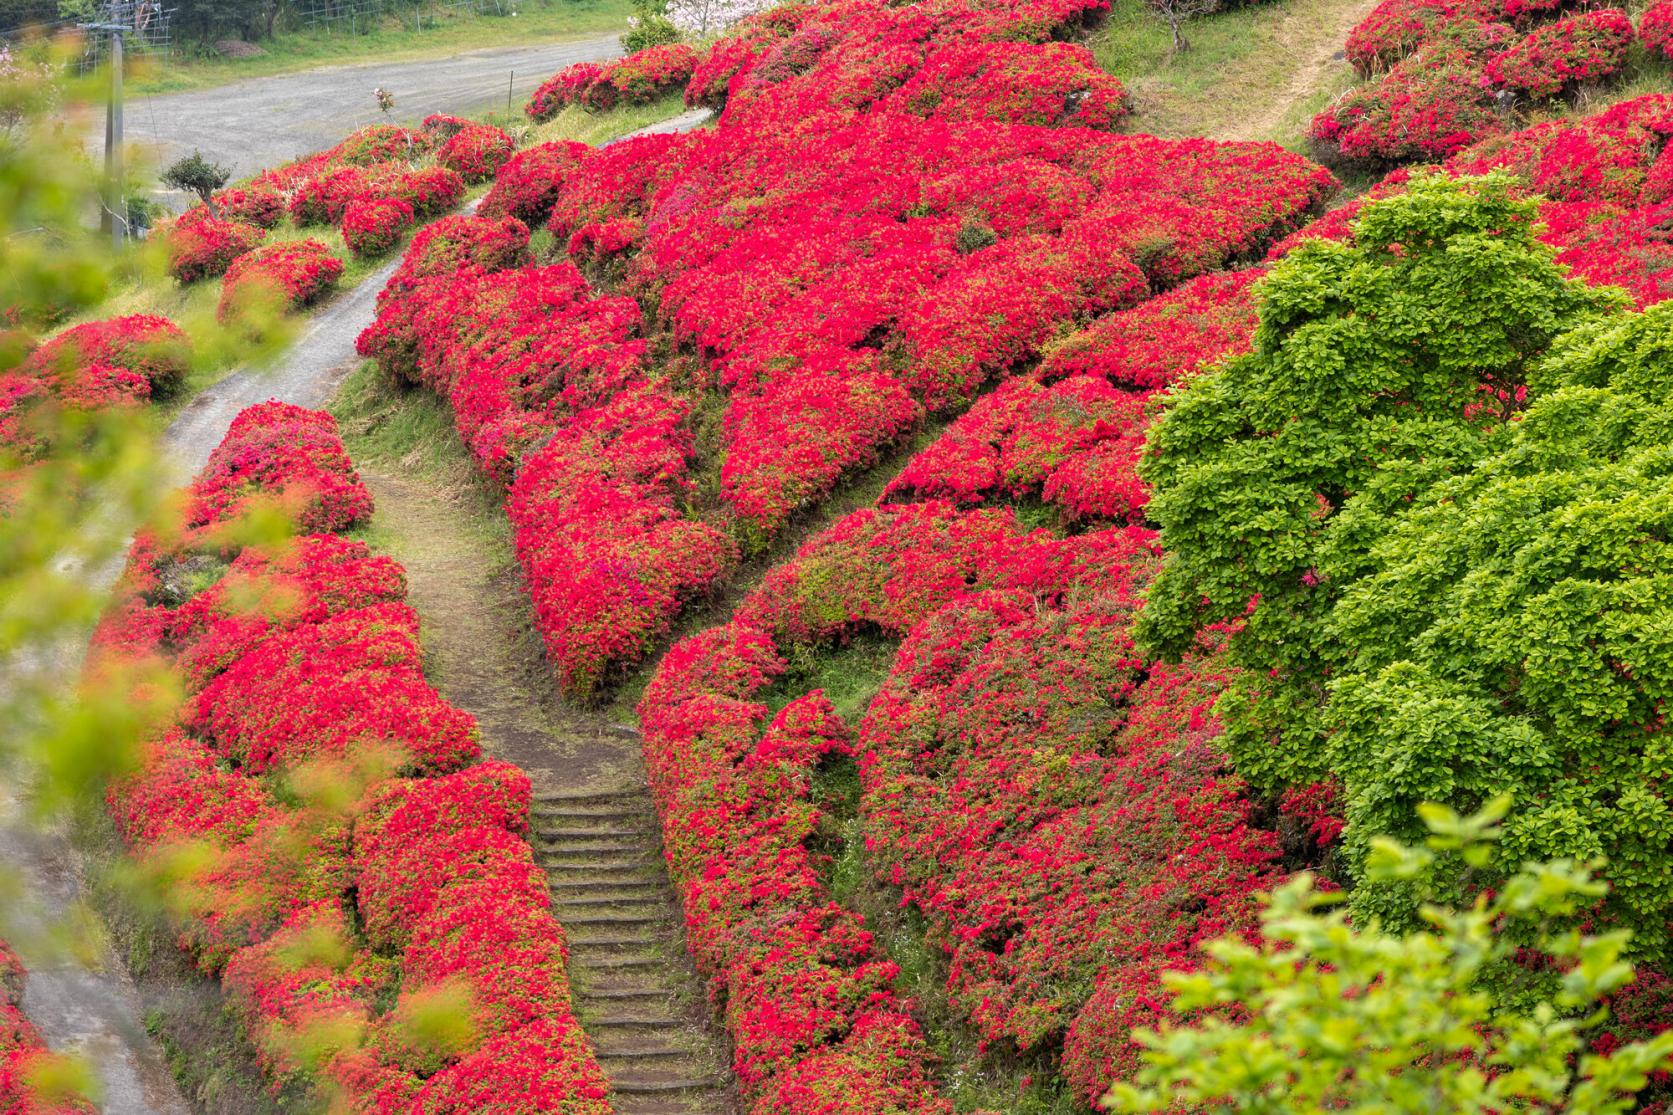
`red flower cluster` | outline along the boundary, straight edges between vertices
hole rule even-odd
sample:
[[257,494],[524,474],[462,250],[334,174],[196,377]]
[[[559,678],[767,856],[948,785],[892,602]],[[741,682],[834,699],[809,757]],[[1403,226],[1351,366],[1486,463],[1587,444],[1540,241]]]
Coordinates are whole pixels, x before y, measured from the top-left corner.
[[[377,124],[360,130],[329,150],[262,173],[251,187],[283,197],[288,214],[298,227],[344,223],[350,208],[356,208],[355,222],[343,224],[344,238],[364,245],[360,254],[377,254],[392,245],[406,227],[393,219],[401,204],[412,208],[409,224],[435,217],[454,207],[465,193],[465,179],[436,155],[437,164],[418,166],[416,161],[430,155],[443,134],[457,137],[447,118],[431,117],[422,131]],[[467,142],[461,149],[467,153],[473,150]]]
[[1612,76],[1621,70],[1634,31],[1625,13],[1614,9],[1584,12],[1538,26],[1561,15],[1567,0],[1382,0],[1349,35],[1345,53],[1364,77],[1386,70],[1382,80],[1358,88],[1315,117],[1308,134],[1316,145],[1349,158],[1383,163],[1447,159],[1475,142],[1501,134],[1504,128],[1490,92],[1496,88],[1522,91],[1534,97],[1551,97]]
[[181,384],[189,367],[190,346],[185,334],[168,319],[154,315],[133,315],[76,325],[60,333],[35,349],[18,369],[21,374],[42,379],[65,379],[71,381],[88,369],[99,367],[119,369],[143,380],[144,396],[166,396]]
[[[870,1022],[903,1014],[860,918],[831,904],[809,843],[828,830],[810,790],[815,771],[836,756],[857,755],[862,779],[861,817],[871,862],[928,918],[931,940],[948,952],[950,1001],[989,1039],[1028,1049],[1066,1040],[1065,1073],[1089,1100],[1134,1066],[1135,988],[1160,1004],[1159,970],[1195,964],[1198,941],[1253,925],[1252,893],[1271,884],[1272,837],[1248,826],[1248,808],[1210,743],[1218,728],[1206,712],[1222,681],[1210,659],[1171,668],[1135,656],[1129,634],[1139,591],[1158,558],[1152,536],[1139,528],[1113,528],[1065,539],[1020,531],[1009,509],[961,511],[936,500],[849,515],[771,573],[728,624],[679,643],[664,660],[640,704],[648,768],[663,820],[666,854],[686,907],[688,939],[736,1041],[735,1069],[760,1111],[794,1110],[791,1088],[915,1098],[907,1110],[943,1110],[925,1086],[926,1053],[914,1040],[867,1078],[847,1049]],[[793,656],[805,656],[866,630],[905,640],[889,682],[871,707],[856,739],[818,690],[794,698],[774,716],[762,701]]]
[[320,240],[281,241],[258,248],[234,261],[224,277],[217,315],[223,322],[237,315],[240,308],[257,302],[279,312],[295,309],[312,303],[335,285],[343,270],[343,263]]
[[167,250],[169,272],[182,285],[223,274],[234,260],[258,246],[267,235],[261,226],[216,218],[205,207],[196,207],[160,230]]
[[[421,676],[417,629],[400,566],[335,533],[364,520],[372,508],[327,415],[273,402],[242,413],[192,489],[182,539],[166,548],[147,537],[136,542],[117,603],[96,637],[97,661],[158,655],[174,663],[188,691],[179,726],[152,742],[139,772],[114,787],[108,800],[119,831],[138,857],[162,860],[189,846],[205,866],[187,881],[180,939],[208,972],[220,971],[231,1003],[273,1075],[331,1082],[351,1112],[563,1111],[608,1115],[607,1083],[570,1011],[564,940],[526,842],[529,780],[507,763],[478,764],[474,722],[442,699]],[[228,550],[226,529],[256,496],[277,502],[303,534],[277,553]],[[468,1012],[471,1035],[466,1048],[438,1049],[415,1038],[410,1017],[437,1003]],[[321,805],[317,788],[371,779],[359,802],[345,813]],[[310,1034],[346,1034],[305,1063],[297,1056]],[[407,779],[383,775],[394,765],[424,776]]]
[[286,210],[285,199],[279,191],[269,188],[252,186],[248,188],[236,188],[220,191],[213,196],[222,217],[228,220],[237,221],[271,230],[284,218]]
[[7,1115],[89,1115],[95,1109],[87,1102],[44,1097],[31,1083],[49,1049],[40,1034],[24,1015],[20,1007],[26,974],[24,966],[4,941],[0,941],[0,1113]]
[[1673,59],[1673,0],[1657,0],[1645,9],[1639,17],[1638,34],[1641,41],[1646,48],[1663,59]]
[[366,198],[349,203],[343,212],[341,230],[345,241],[352,252],[361,257],[375,257],[386,253],[396,245],[404,233],[414,222],[414,210],[411,204],[397,198]]
[[1350,159],[1387,162],[1444,159],[1481,138],[1502,131],[1485,76],[1485,58],[1503,48],[1515,35],[1507,25],[1462,19],[1442,24],[1418,49],[1393,66],[1380,81],[1354,90],[1313,119],[1308,135],[1314,143]]
[[1626,13],[1616,8],[1583,12],[1536,29],[1508,50],[1488,58],[1485,77],[1495,87],[1519,90],[1537,97],[1553,97],[1579,85],[1609,77],[1621,70],[1635,33]]
[[570,104],[580,103],[584,92],[598,79],[606,64],[595,62],[578,62],[561,69],[537,88],[525,106],[525,114],[536,123],[549,120]]
[[588,149],[585,145],[570,141],[559,141],[537,145],[516,153],[499,171],[492,186],[477,208],[477,215],[485,218],[514,217],[528,225],[537,225],[548,216],[566,179],[575,171],[579,160]]
[[[740,54],[719,130],[642,138],[596,150],[562,149],[517,166],[493,210],[540,218],[588,273],[652,309],[650,340],[679,370],[651,385],[642,366],[614,364],[628,339],[644,349],[638,314],[594,349],[571,334],[613,302],[588,290],[562,296],[589,311],[558,310],[545,338],[527,314],[554,290],[552,276],[457,276],[389,300],[361,350],[449,395],[472,453],[497,476],[517,478],[510,503],[548,648],[572,693],[588,693],[621,655],[630,660],[665,630],[681,602],[732,563],[720,525],[747,549],[761,548],[797,510],[815,503],[931,411],[963,408],[989,380],[1027,369],[1073,323],[1125,307],[1239,256],[1252,256],[1291,228],[1335,187],[1326,172],[1276,147],[1117,136],[1098,131],[1124,110],[1124,94],[1095,70],[1083,49],[1045,40],[1071,32],[1099,9],[1075,0],[973,6],[958,0],[901,7],[862,0],[748,19],[716,52]],[[606,615],[577,603],[608,589],[618,599]],[[593,486],[600,466],[573,453],[610,460],[607,489]],[[694,461],[705,471],[698,487],[686,476]]]
[[956,121],[990,120],[1044,126],[1075,126],[1112,130],[1127,116],[1131,101],[1121,82],[1100,70],[1088,49],[1076,43],[972,42],[953,44],[930,53],[923,66],[883,105],[926,118]]
[[573,64],[557,72],[537,89],[525,106],[525,114],[537,122],[549,120],[569,104],[580,104],[591,110],[606,111],[620,104],[645,104],[685,87],[698,63],[697,55],[688,45],[677,43],[648,48],[607,63],[582,62]]
[[[1673,214],[1666,204],[1673,199],[1673,154],[1667,153],[1667,138],[1673,135],[1673,95],[1656,94],[1623,101],[1596,115],[1574,120],[1550,121],[1516,133],[1497,136],[1462,151],[1440,168],[1450,174],[1479,174],[1500,168],[1512,172],[1542,197],[1540,238],[1557,250],[1557,259],[1590,283],[1624,286],[1643,308],[1673,295]],[[1409,172],[1397,169],[1364,195],[1274,246],[1273,258],[1303,240],[1318,237],[1346,240],[1351,236],[1349,224],[1365,201],[1401,191]]]
[[1391,68],[1437,35],[1443,26],[1456,21],[1490,21],[1498,16],[1497,6],[1489,0],[1383,0],[1350,32],[1345,45],[1345,55],[1362,76],[1369,77]]
[[493,177],[499,169],[509,161],[515,149],[515,144],[506,132],[494,126],[472,124],[460,129],[443,144],[437,154],[437,165],[460,174],[466,183],[481,182]]

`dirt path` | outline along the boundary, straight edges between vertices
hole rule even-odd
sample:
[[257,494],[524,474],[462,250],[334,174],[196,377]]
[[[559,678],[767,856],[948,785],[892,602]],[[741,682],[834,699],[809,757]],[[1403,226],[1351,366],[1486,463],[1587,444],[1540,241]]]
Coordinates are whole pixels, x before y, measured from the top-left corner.
[[520,105],[538,84],[562,67],[577,61],[606,59],[621,55],[618,35],[610,34],[563,42],[468,52],[445,58],[326,67],[276,76],[245,80],[208,90],[160,95],[133,100],[127,107],[126,126],[129,139],[145,148],[162,164],[197,148],[241,177],[332,145],[353,129],[381,118],[371,92],[380,86],[396,96],[395,120],[410,123],[436,112],[474,113],[505,104],[510,79],[514,105]]
[[1370,12],[1376,0],[1333,0],[1325,3],[1291,3],[1276,31],[1276,45],[1292,58],[1289,78],[1283,87],[1261,102],[1261,107],[1227,129],[1223,138],[1238,140],[1274,139],[1282,143],[1295,137],[1284,135],[1286,122],[1322,91],[1351,81],[1351,69],[1342,52],[1348,33]]
[[515,562],[505,548],[483,537],[462,504],[481,493],[453,490],[362,467],[362,475],[375,494],[381,547],[405,564],[411,602],[422,616],[426,664],[443,695],[477,717],[485,751],[529,772],[536,794],[532,836],[537,860],[547,872],[554,911],[567,932],[577,1012],[616,1091],[615,1109],[623,1115],[726,1115],[735,1110],[722,1043],[706,1019],[701,981],[689,962],[678,905],[660,853],[658,825],[644,775],[638,734],[601,716],[566,708],[558,699],[536,643]]

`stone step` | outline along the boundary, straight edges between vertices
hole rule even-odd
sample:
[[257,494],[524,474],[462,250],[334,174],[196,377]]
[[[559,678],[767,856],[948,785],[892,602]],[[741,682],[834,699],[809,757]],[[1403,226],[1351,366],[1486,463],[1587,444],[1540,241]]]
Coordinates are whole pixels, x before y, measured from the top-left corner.
[[597,1029],[617,1028],[622,1029],[653,1028],[667,1028],[682,1025],[681,1021],[670,1015],[608,1015],[588,1017],[585,1028],[591,1034]]
[[674,920],[671,915],[655,917],[638,914],[626,913],[622,914],[589,914],[559,919],[567,927],[602,925],[654,926],[666,928],[672,925]]
[[622,818],[645,818],[654,820],[656,816],[655,810],[648,802],[640,803],[624,799],[618,803],[603,802],[598,804],[566,805],[543,804],[537,801],[531,806],[531,815],[536,818],[549,819],[574,818],[588,820]]
[[638,910],[659,910],[672,911],[674,904],[667,896],[653,892],[637,893],[597,893],[607,889],[604,884],[595,884],[586,890],[566,890],[559,896],[554,896],[554,905],[575,912],[576,916],[583,916],[589,912],[620,907]]
[[[647,889],[666,894],[672,889],[664,879],[656,878],[648,878],[641,880],[626,880],[612,885],[621,889]],[[592,891],[607,885],[596,881],[566,878],[551,881],[550,885],[552,889]]]
[[554,841],[566,839],[626,839],[643,840],[657,836],[650,828],[595,827],[558,827],[538,826],[533,829],[533,834],[541,840]]
[[624,803],[649,804],[648,791],[640,786],[610,790],[590,791],[540,791],[532,795],[532,802],[540,806],[579,806]]
[[649,856],[632,856],[619,854],[604,856],[581,852],[535,850],[535,860],[547,871],[611,873],[628,873],[643,872],[661,866],[658,861]]
[[609,1061],[623,1061],[638,1062],[673,1059],[690,1060],[691,1056],[690,1051],[677,1047],[649,1047],[609,1052],[595,1048],[595,1056],[602,1066],[609,1072]]
[[544,845],[543,851],[548,853],[565,854],[596,853],[610,854],[617,853],[648,855],[655,853],[655,847],[642,837],[636,836],[621,837],[605,835],[593,836],[581,836],[547,837],[536,834],[536,838]]
[[605,971],[623,969],[635,969],[659,967],[666,963],[662,957],[649,954],[623,955],[612,953],[607,953],[597,956],[583,955],[572,955],[571,961],[573,966],[585,970]]
[[656,936],[649,934],[584,934],[570,936],[567,943],[572,947],[609,947],[629,945],[650,945],[656,943]]
[[591,989],[584,997],[588,999],[615,1001],[657,999],[667,1001],[669,995],[665,990],[656,988],[632,988],[616,986],[618,987]]
[[722,1089],[726,1086],[722,1079],[706,1076],[700,1077],[695,1076],[664,1080],[650,1080],[627,1077],[612,1079],[612,1090],[629,1095],[641,1095],[716,1090]]

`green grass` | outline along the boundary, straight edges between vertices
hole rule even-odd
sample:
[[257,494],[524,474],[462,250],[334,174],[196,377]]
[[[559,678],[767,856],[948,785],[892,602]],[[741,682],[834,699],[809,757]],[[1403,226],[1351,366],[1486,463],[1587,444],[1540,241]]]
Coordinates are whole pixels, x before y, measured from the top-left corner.
[[1115,0],[1107,24],[1093,36],[1092,49],[1101,67],[1123,80],[1134,95],[1136,113],[1129,129],[1158,135],[1273,140],[1294,147],[1301,142],[1301,125],[1351,81],[1352,69],[1336,57],[1349,30],[1368,6],[1365,0],[1288,0],[1254,4],[1196,19],[1183,26],[1188,49],[1174,53],[1167,25],[1150,12],[1143,0]]
[[289,29],[259,44],[265,55],[246,59],[228,59],[207,52],[185,53],[157,66],[141,65],[128,86],[133,96],[209,88],[248,78],[269,76],[327,65],[419,59],[493,47],[520,46],[624,30],[631,7],[627,0],[518,0],[518,15],[481,15],[438,7],[420,12],[421,29],[415,29],[412,10],[381,19],[353,34],[346,27]]

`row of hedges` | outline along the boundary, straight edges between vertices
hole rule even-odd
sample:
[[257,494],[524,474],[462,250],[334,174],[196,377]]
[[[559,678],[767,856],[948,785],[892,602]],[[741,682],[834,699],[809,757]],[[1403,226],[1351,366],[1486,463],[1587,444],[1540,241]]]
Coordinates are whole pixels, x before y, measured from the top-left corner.
[[368,258],[388,253],[411,228],[455,208],[469,184],[488,180],[511,157],[515,144],[503,130],[445,116],[432,116],[418,129],[376,124],[359,130],[328,150],[258,174],[247,186],[224,190],[214,196],[215,207],[197,206],[158,230],[167,245],[171,273],[183,285],[226,273],[235,261],[257,255],[240,269],[241,282],[224,285],[223,311],[250,294],[251,276],[262,274],[281,308],[293,308],[314,299],[332,284],[317,265],[306,269],[311,281],[298,284],[299,269],[287,253],[299,250],[318,258],[326,249],[319,241],[303,240],[300,248],[275,243],[263,254],[256,251],[271,230],[287,220],[298,229],[327,224],[337,225],[351,253]]
[[[107,800],[119,832],[142,868],[169,879],[178,940],[206,973],[220,975],[231,1005],[276,1084],[297,1080],[355,1111],[536,1112],[561,1099],[567,1112],[609,1112],[606,1080],[569,1008],[566,945],[525,837],[531,790],[527,777],[509,764],[480,761],[474,720],[445,701],[423,678],[417,614],[405,602],[404,570],[344,533],[366,522],[373,508],[327,414],[270,402],[241,412],[188,492],[175,534],[137,538],[114,605],[94,637],[93,675],[109,663],[158,658],[172,666],[185,690],[174,726],[147,743],[139,770],[113,784]],[[280,545],[246,545],[255,512],[281,515],[298,534]],[[422,1020],[441,1011],[450,1017],[447,1041],[432,1038]]]

